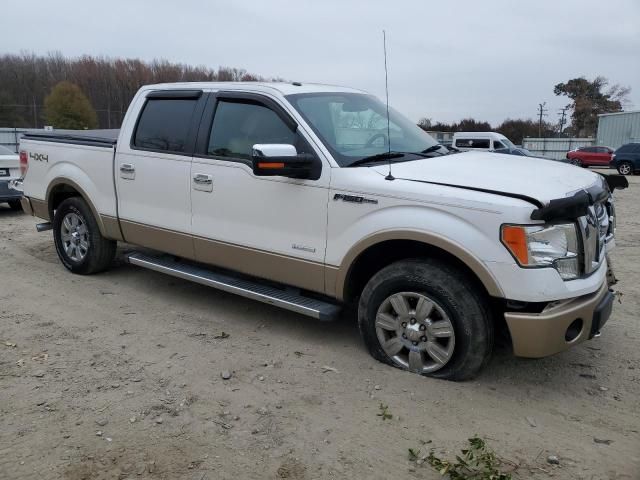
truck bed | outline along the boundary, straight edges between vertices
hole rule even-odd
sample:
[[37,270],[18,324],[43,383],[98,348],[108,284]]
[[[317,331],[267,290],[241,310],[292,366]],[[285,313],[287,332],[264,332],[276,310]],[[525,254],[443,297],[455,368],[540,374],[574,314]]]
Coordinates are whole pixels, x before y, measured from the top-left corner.
[[100,130],[60,130],[52,131],[30,132],[25,134],[22,138],[26,139],[59,143],[64,143],[112,148],[117,142],[119,133],[119,129],[102,129]]

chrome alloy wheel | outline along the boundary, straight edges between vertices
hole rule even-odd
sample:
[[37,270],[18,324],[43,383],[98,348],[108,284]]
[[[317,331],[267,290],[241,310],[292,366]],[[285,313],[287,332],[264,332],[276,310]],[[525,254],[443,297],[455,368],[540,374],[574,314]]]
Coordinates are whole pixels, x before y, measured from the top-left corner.
[[70,259],[78,262],[82,261],[87,255],[89,247],[89,234],[86,223],[82,217],[76,213],[70,212],[64,216],[61,226],[61,234],[60,236],[65,252]]
[[452,322],[443,309],[433,300],[422,294],[411,292],[399,292],[390,296],[383,301],[376,315],[376,334],[383,349],[390,358],[398,365],[411,371],[419,373],[429,373],[438,370],[447,364],[453,355],[455,343],[455,335]]
[[619,172],[624,175],[629,175],[631,172],[631,165],[627,163],[622,163],[619,168]]

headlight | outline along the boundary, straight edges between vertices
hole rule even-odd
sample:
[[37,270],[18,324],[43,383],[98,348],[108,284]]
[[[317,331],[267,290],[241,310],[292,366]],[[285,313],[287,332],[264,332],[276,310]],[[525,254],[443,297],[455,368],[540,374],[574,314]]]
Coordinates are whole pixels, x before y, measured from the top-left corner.
[[502,226],[501,238],[503,243],[522,267],[550,267],[555,268],[563,279],[568,280],[577,278],[580,273],[578,254],[578,237],[575,224],[560,224],[548,226],[524,226],[506,225]]

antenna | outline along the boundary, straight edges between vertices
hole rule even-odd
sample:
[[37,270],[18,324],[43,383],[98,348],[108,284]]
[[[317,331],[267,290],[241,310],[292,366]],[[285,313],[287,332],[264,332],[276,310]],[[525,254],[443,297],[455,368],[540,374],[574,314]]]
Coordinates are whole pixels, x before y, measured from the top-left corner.
[[385,78],[386,105],[387,125],[387,134],[388,152],[389,156],[388,161],[388,169],[389,167],[388,175],[384,178],[387,180],[395,180],[391,172],[391,157],[390,129],[389,108],[388,78],[387,61],[386,38],[386,33],[383,29],[383,40],[384,56]]

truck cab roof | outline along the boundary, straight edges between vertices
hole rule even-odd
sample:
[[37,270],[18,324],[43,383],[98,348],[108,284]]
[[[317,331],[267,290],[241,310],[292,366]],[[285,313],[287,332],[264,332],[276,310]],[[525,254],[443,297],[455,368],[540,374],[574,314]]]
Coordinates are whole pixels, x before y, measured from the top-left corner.
[[167,83],[147,85],[141,88],[145,91],[152,90],[191,90],[195,89],[212,90],[236,90],[270,92],[276,92],[286,96],[291,94],[304,93],[345,92],[366,94],[367,92],[357,89],[334,85],[294,82],[182,82],[180,83]]

